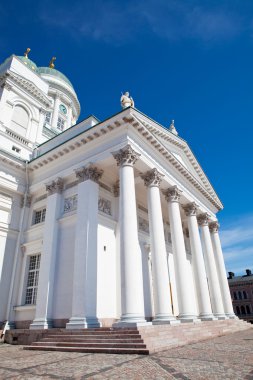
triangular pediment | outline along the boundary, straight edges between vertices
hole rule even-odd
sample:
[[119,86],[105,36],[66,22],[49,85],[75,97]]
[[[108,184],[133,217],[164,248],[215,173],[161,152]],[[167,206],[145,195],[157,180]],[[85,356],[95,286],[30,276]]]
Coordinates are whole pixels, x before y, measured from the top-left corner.
[[[165,149],[169,155],[173,157],[171,161],[173,162],[176,167],[181,171],[188,172],[189,175],[194,178],[194,179],[211,197],[215,199],[220,206],[219,208],[223,208],[223,207],[215,191],[204,172],[193,153],[186,141],[179,137],[175,135],[166,128],[156,122],[140,112],[136,110],[131,110],[135,120],[141,124],[161,145],[163,149]],[[161,150],[160,146],[158,150]]]

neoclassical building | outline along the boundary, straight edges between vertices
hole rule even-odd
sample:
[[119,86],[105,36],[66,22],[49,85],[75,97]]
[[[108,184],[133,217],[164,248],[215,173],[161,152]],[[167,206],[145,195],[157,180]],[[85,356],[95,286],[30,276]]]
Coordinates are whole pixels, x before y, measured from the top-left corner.
[[176,324],[194,321],[235,318],[228,286],[218,229],[217,213],[223,207],[218,197],[186,141],[179,137],[173,122],[168,129],[131,106],[134,102],[127,92],[122,98],[122,110],[101,122],[93,115],[76,124],[80,111],[79,101],[70,81],[50,63],[50,67],[39,67],[28,58],[29,48],[23,57],[13,55],[0,66],[0,293],[0,322],[8,321],[8,328],[46,329],[52,327],[80,328],[104,326],[129,326],[155,324]]

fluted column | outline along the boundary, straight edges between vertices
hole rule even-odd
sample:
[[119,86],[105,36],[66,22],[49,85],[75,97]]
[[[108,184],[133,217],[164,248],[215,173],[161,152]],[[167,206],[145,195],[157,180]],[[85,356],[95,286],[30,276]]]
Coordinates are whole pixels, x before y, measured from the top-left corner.
[[57,128],[57,124],[59,112],[60,100],[60,94],[57,93],[55,96],[54,109],[53,108],[52,123],[52,127]]
[[178,322],[172,314],[171,299],[170,295],[169,278],[167,263],[163,221],[159,188],[163,176],[155,168],[142,175],[144,182],[148,189],[148,207],[149,221],[151,245],[152,271],[153,282],[154,300],[155,317],[153,321],[154,324]]
[[219,225],[217,221],[209,223],[209,227],[211,234],[211,238],[213,246],[214,256],[217,270],[222,297],[224,310],[226,316],[232,319],[236,318],[233,309],[230,291],[229,289],[225,266],[223,256],[219,235],[218,231],[219,229]]
[[72,316],[66,326],[67,329],[77,329],[91,327],[99,327],[100,323],[97,318],[97,239],[98,217],[98,203],[99,187],[98,182],[104,172],[91,164],[89,166],[81,168],[75,171],[78,182],[78,199],[77,216],[75,238],[74,261],[73,287],[72,308]]
[[138,239],[137,216],[136,207],[135,186],[133,166],[140,155],[132,149],[128,143],[124,148],[112,153],[117,162],[117,164],[120,168],[120,200],[119,204],[120,210],[120,239],[121,271],[121,295],[122,313],[120,322],[116,325],[121,326],[145,323],[144,314],[143,286],[142,275],[142,261],[141,252]]
[[214,316],[220,319],[225,319],[225,317],[222,299],[219,283],[215,262],[210,233],[208,223],[209,225],[209,216],[207,213],[203,213],[198,216],[198,222],[200,226],[205,265],[208,281],[209,289],[211,300],[212,309]]
[[192,257],[193,270],[199,309],[199,318],[202,320],[211,320],[215,319],[213,315],[211,306],[210,297],[207,281],[206,273],[201,243],[198,225],[197,218],[197,212],[198,206],[193,202],[188,204],[183,207],[187,217],[189,233],[190,237],[190,242]]
[[184,240],[181,217],[180,213],[179,202],[181,191],[175,186],[168,189],[164,192],[166,199],[168,202],[169,219],[171,232],[172,242],[172,246],[176,280],[177,293],[179,309],[179,317],[182,322],[186,322],[193,321],[197,319],[192,304],[191,289],[189,288],[187,264],[187,260]]
[[63,179],[58,178],[45,186],[48,193],[47,202],[45,221],[43,235],[43,246],[41,255],[41,259],[39,275],[38,289],[35,318],[30,326],[30,329],[46,329],[52,326],[53,300],[54,286],[55,270],[58,241],[58,224],[57,220],[60,214],[61,200],[61,193],[63,189]]

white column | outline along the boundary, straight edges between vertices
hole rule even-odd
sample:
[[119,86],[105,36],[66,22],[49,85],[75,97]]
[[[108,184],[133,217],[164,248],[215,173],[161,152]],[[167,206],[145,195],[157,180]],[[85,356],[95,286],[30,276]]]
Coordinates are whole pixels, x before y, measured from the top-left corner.
[[224,262],[222,250],[218,231],[219,229],[219,225],[217,221],[209,223],[209,228],[211,233],[211,237],[216,265],[219,280],[220,288],[222,296],[225,315],[231,319],[236,318],[233,309],[230,291],[229,289],[228,282],[226,274],[226,270]]
[[78,188],[78,201],[77,216],[75,238],[74,265],[73,284],[72,315],[66,326],[67,329],[75,329],[94,327],[100,327],[100,323],[97,317],[97,239],[98,217],[98,205],[99,187],[98,182],[104,172],[91,164],[89,166],[76,170],[76,175],[79,181]]
[[133,166],[140,155],[134,151],[129,144],[126,147],[116,152],[112,153],[117,162],[117,164],[120,168],[120,239],[121,271],[121,297],[122,313],[120,321],[116,324],[119,326],[136,325],[145,323],[144,314],[143,284],[142,271],[142,261],[141,252],[138,239],[137,216],[136,208],[135,185]]
[[185,211],[187,217],[189,233],[190,237],[190,242],[192,257],[193,268],[194,278],[196,286],[196,292],[198,301],[199,309],[199,318],[202,320],[212,320],[216,319],[213,315],[211,306],[210,297],[207,281],[206,273],[203,255],[200,237],[198,225],[197,220],[197,212],[198,206],[194,202],[188,204],[183,207]]
[[47,201],[46,214],[43,235],[43,246],[41,254],[41,261],[40,266],[38,288],[35,318],[30,326],[30,329],[46,329],[52,327],[53,297],[54,288],[55,268],[57,252],[58,234],[58,222],[57,220],[60,214],[61,198],[61,193],[63,189],[63,179],[58,178],[45,186],[48,193]]
[[180,213],[179,202],[181,191],[175,186],[166,190],[164,193],[168,202],[169,219],[171,232],[173,256],[175,268],[176,282],[178,300],[179,312],[179,317],[182,322],[188,322],[197,320],[192,303],[191,294],[191,290],[189,286],[189,282],[187,280],[188,275],[187,260],[182,225],[181,217]]
[[142,175],[144,182],[148,189],[148,206],[149,222],[151,245],[152,271],[154,296],[155,317],[153,321],[154,324],[167,323],[173,323],[178,322],[172,314],[170,291],[169,277],[167,265],[167,256],[165,243],[163,219],[162,216],[161,202],[159,188],[163,175],[158,172],[157,169],[153,169]]
[[219,283],[215,262],[210,233],[208,225],[209,221],[209,216],[206,212],[198,216],[198,222],[200,226],[204,258],[205,263],[210,295],[212,308],[214,316],[220,319],[225,319],[225,317],[221,293]]
[[68,108],[67,123],[67,128],[70,128],[72,125],[72,103],[71,103]]
[[52,127],[57,128],[57,124],[59,112],[60,100],[60,95],[57,93],[55,96],[54,108],[52,118],[52,124],[51,122]]

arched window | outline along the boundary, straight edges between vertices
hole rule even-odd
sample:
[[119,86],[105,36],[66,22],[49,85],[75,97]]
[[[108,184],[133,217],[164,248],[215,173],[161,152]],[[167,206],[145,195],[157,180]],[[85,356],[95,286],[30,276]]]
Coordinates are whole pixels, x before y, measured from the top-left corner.
[[236,314],[238,315],[242,314],[240,312],[240,310],[239,306],[236,306]]
[[237,300],[237,293],[235,292],[233,292],[234,299]]
[[26,131],[28,126],[29,120],[29,115],[27,111],[22,106],[18,105],[14,107],[11,124],[12,127],[16,133],[25,137],[26,135]]
[[250,314],[250,309],[249,305],[246,305],[246,310],[247,314]]
[[243,291],[243,298],[246,299],[247,299],[247,295],[246,291]]
[[244,315],[246,314],[245,309],[245,307],[243,306],[241,306],[241,314]]
[[238,293],[238,298],[241,299],[242,299],[242,294],[240,290]]

